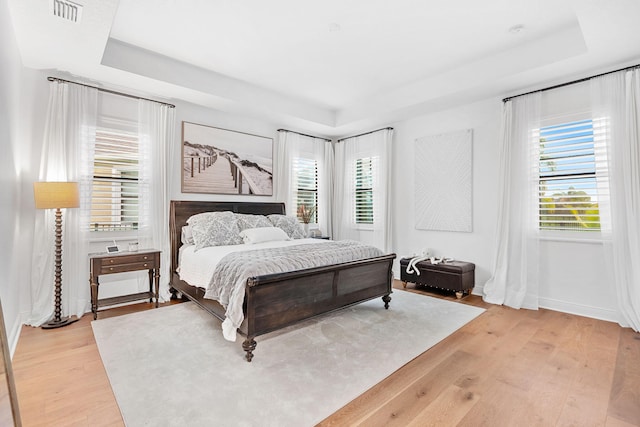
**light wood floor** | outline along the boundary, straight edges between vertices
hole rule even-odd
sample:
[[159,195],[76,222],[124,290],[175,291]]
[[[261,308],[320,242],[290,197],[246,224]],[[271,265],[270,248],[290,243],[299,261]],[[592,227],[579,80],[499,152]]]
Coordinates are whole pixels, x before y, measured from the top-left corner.
[[[545,310],[536,311],[518,310],[485,304],[479,297],[470,296],[459,302],[485,308],[486,312],[325,420],[322,426],[426,426],[430,425],[489,426],[640,426],[640,334],[611,323]],[[49,331],[28,327],[23,328],[13,362],[23,424],[27,426],[123,426],[122,420],[97,349],[90,326],[91,316],[87,315],[71,326]],[[151,304],[138,304],[101,312],[100,318],[149,309]],[[454,300],[455,298],[424,292],[429,295]],[[384,357],[373,349],[371,357]]]

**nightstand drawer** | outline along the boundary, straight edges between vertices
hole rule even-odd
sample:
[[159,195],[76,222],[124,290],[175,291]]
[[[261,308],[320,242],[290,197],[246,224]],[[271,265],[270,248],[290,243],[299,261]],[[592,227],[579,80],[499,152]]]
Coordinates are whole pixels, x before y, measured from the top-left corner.
[[155,263],[151,260],[147,262],[128,263],[127,264],[101,265],[100,272],[99,274],[106,274],[123,272],[136,271],[155,268]]
[[154,259],[154,255],[150,253],[144,254],[131,254],[116,256],[108,258],[104,258],[102,261],[102,265],[110,265],[127,264],[141,262],[152,262]]

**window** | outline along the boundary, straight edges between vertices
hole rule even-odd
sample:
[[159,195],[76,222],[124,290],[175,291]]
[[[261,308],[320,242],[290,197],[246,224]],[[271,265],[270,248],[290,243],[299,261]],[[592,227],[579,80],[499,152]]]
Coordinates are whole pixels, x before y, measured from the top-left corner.
[[357,159],[355,163],[355,223],[371,225],[374,223],[373,200],[373,173],[377,157],[366,157]]
[[301,214],[300,207],[304,206],[311,209],[312,215],[310,223],[317,223],[318,201],[318,170],[316,159],[297,158],[293,158],[293,168],[295,199],[296,210],[299,220],[303,221]]
[[600,218],[598,202],[598,183],[596,177],[596,145],[594,141],[594,120],[586,119],[541,128],[539,138],[540,143],[539,160],[539,228],[550,230],[567,230],[596,231],[600,229]]
[[138,229],[139,174],[138,147],[138,134],[106,129],[97,129],[96,136],[94,158],[94,168],[91,205],[90,231],[125,231]]

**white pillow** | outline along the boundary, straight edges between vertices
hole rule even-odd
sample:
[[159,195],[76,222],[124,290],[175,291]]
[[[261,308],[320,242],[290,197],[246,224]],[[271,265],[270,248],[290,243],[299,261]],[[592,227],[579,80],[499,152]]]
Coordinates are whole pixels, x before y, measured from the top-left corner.
[[254,244],[263,242],[276,241],[284,241],[291,240],[287,234],[282,229],[275,227],[260,227],[254,228],[246,229],[240,232],[240,236],[241,236],[245,244]]

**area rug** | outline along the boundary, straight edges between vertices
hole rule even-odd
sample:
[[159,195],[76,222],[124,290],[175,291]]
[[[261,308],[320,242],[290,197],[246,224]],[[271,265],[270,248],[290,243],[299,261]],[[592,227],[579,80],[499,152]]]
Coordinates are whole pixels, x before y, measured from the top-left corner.
[[281,331],[258,337],[253,362],[246,363],[239,336],[237,342],[226,342],[221,335],[221,323],[191,302],[91,322],[96,341],[126,426],[313,426],[482,313],[484,309],[399,290],[393,293],[389,310],[384,310],[382,301],[378,299],[313,319]]

